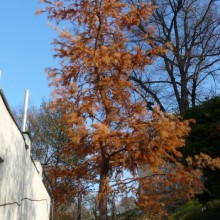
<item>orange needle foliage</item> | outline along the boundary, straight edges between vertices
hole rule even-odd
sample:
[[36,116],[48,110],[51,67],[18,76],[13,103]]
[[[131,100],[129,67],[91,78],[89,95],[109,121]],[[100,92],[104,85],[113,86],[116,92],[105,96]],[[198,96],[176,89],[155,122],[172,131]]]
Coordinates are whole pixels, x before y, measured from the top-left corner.
[[[139,25],[142,19],[146,19],[151,15],[153,8],[149,3],[140,3],[136,5],[114,0],[71,0],[67,1],[61,0],[40,0],[48,4],[46,10],[50,19],[61,25],[63,21],[68,22],[69,27],[59,31],[59,38],[54,42],[56,54],[61,60],[61,69],[48,69],[49,77],[54,87],[54,105],[62,109],[68,134],[71,140],[70,146],[66,148],[64,152],[67,158],[73,154],[78,158],[82,158],[82,162],[78,166],[74,166],[62,175],[72,175],[78,180],[90,181],[99,186],[98,194],[100,218],[102,220],[106,219],[107,213],[107,198],[114,190],[118,192],[128,191],[138,193],[140,205],[145,208],[152,204],[156,207],[164,209],[163,202],[159,192],[169,191],[168,189],[178,192],[183,196],[192,196],[196,190],[201,190],[201,185],[199,180],[200,172],[189,167],[185,169],[179,162],[181,155],[177,148],[184,146],[184,136],[189,133],[188,122],[184,122],[173,116],[163,115],[157,110],[151,115],[146,111],[146,103],[138,99],[132,84],[128,79],[133,70],[146,68],[152,61],[156,54],[165,52],[165,48],[144,49],[130,41],[132,27]],[[123,171],[130,171],[130,177],[126,179]],[[146,37],[152,35],[152,28],[150,26]],[[138,170],[143,170],[140,176]]]

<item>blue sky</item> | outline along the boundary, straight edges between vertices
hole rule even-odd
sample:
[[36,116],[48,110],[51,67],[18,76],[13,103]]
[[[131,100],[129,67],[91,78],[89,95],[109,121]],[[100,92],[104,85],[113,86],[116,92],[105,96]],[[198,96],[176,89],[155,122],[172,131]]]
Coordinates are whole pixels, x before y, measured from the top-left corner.
[[2,76],[0,82],[0,88],[3,89],[5,95],[11,108],[18,106],[23,104],[25,90],[29,88],[30,94],[30,104],[33,105],[39,106],[43,98],[45,99],[49,99],[51,88],[48,88],[47,76],[45,70],[46,67],[52,67],[56,65],[56,63],[52,56],[53,54],[53,47],[51,44],[52,40],[56,37],[56,33],[48,24],[46,15],[35,15],[35,11],[41,6],[38,2],[38,0],[16,0],[12,1],[4,0],[0,0],[0,67],[2,71]]

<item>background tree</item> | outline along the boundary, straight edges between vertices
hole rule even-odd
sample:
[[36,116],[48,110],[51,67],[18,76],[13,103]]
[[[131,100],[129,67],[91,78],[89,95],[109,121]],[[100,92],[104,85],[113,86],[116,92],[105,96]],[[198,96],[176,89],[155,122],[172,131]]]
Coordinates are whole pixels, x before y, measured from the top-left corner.
[[[145,70],[141,72],[134,71],[130,78],[141,91],[143,96],[147,100],[155,104],[160,106],[161,110],[166,111],[178,111],[182,112],[210,95],[216,95],[219,88],[220,34],[220,14],[214,0],[174,0],[170,1],[166,0],[152,0],[151,2],[157,6],[149,20],[142,20],[138,27],[134,29],[133,41],[135,41],[144,48],[149,48],[149,44],[145,43],[147,29],[150,24],[153,25],[155,32],[151,37],[151,46],[161,46],[168,42],[167,53],[158,53],[158,58],[153,64],[150,69]],[[130,1],[135,3],[140,1]]]
[[[66,213],[68,208],[75,203],[77,204],[81,195],[76,196],[76,194],[74,191],[74,197],[71,197],[71,192],[75,190],[80,188],[79,181],[70,176],[64,175],[69,169],[69,164],[73,159],[76,163],[80,161],[72,154],[69,158],[63,157],[65,149],[69,147],[69,138],[65,132],[64,127],[65,126],[62,122],[62,118],[61,113],[58,108],[54,111],[50,106],[50,103],[43,101],[39,108],[31,106],[28,111],[27,124],[28,130],[30,133],[32,141],[32,149],[31,147],[32,158],[35,160],[39,160],[43,167],[43,180],[50,195],[52,200],[53,210],[53,215],[54,219],[58,219]],[[23,108],[18,106],[13,112],[17,122],[21,127],[23,112]],[[69,197],[67,204],[65,201],[65,197]],[[82,193],[82,190],[79,191]]]
[[[173,190],[173,196],[190,197],[202,187],[199,178],[200,174],[199,170],[193,170],[191,166],[183,167],[179,161],[181,154],[178,149],[184,146],[184,136],[189,133],[188,122],[181,121],[177,117],[160,113],[157,108],[152,115],[146,113],[146,101],[138,99],[137,91],[128,79],[133,71],[140,72],[150,64],[155,55],[164,53],[164,48],[156,47],[146,49],[132,43],[130,36],[132,27],[141,25],[141,20],[147,20],[152,12],[152,6],[147,3],[132,4],[120,1],[108,0],[55,1],[41,0],[47,4],[46,10],[50,19],[58,23],[59,38],[54,41],[55,47],[55,56],[61,59],[60,68],[47,69],[54,89],[54,108],[58,107],[61,111],[67,134],[71,143],[64,151],[64,156],[68,158],[74,154],[78,158],[83,157],[84,161],[76,166],[76,161],[71,161],[67,174],[76,178],[90,183],[91,189],[94,184],[98,185],[99,216],[101,220],[107,219],[107,205],[108,197],[116,192],[119,194],[125,192],[138,194],[141,207],[146,208],[153,204],[158,211],[164,208],[164,202],[158,192],[166,192],[164,185],[170,186]],[[138,169],[146,170],[146,164],[149,164],[150,175],[138,175]],[[145,36],[150,36],[146,40],[150,44],[151,29],[145,29]],[[169,172],[163,172],[163,167],[167,167],[167,163],[171,165]],[[61,30],[59,26],[63,21],[68,27]],[[130,174],[125,176],[125,170]],[[182,187],[173,187],[177,185]]]

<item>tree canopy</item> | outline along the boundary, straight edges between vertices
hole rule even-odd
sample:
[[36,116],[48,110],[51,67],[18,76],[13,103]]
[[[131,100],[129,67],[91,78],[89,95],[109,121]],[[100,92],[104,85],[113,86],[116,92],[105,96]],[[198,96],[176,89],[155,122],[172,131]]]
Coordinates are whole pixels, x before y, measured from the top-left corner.
[[[133,41],[138,42],[144,48],[149,48],[149,44],[145,43],[145,34],[149,25],[153,25],[155,31],[151,38],[152,43],[151,46],[168,44],[167,53],[158,53],[158,59],[149,68],[141,72],[133,71],[131,79],[140,90],[143,97],[148,101],[160,106],[163,111],[174,112],[174,111],[181,112],[197,104],[208,96],[217,95],[219,86],[220,25],[220,14],[214,0],[174,0],[170,1],[166,0],[151,0],[156,7],[151,17],[147,20],[142,20],[138,27],[134,29]],[[131,1],[135,3],[140,1]]]
[[[155,7],[148,2],[130,2],[110,0],[73,0],[69,1],[59,0],[41,0],[47,5],[44,10],[48,12],[48,18],[57,23],[57,30],[60,36],[54,41],[55,57],[60,58],[60,68],[48,68],[48,75],[54,88],[53,97],[53,109],[59,108],[66,133],[70,140],[69,144],[63,151],[63,157],[68,159],[72,155],[82,159],[80,163],[73,160],[69,161],[69,170],[63,170],[63,175],[73,177],[80,182],[86,181],[92,189],[98,188],[98,196],[99,216],[101,220],[107,219],[107,207],[108,197],[113,194],[119,195],[125,193],[137,195],[140,206],[158,217],[163,213],[166,203],[172,203],[172,198],[189,198],[203,188],[200,179],[201,173],[199,169],[195,169],[190,163],[185,168],[180,162],[181,154],[179,150],[184,146],[184,138],[189,132],[188,121],[184,121],[178,117],[163,113],[156,107],[152,113],[147,112],[148,103],[129,79],[134,72],[139,73],[148,68],[158,54],[165,54],[169,43],[157,46],[152,40],[152,26],[145,26],[145,42],[150,48],[144,48],[132,40],[133,30],[142,24],[143,20],[149,20]],[[61,29],[59,24],[66,24],[65,28]]]

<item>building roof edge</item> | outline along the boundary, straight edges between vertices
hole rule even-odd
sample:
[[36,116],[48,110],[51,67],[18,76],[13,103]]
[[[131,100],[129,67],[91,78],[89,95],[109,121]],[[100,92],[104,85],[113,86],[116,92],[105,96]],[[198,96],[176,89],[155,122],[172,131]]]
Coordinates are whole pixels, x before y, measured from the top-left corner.
[[18,129],[22,135],[23,137],[23,131],[22,133],[21,129],[15,119],[10,107],[6,98],[2,89],[0,89],[0,96],[1,96],[6,108],[10,115],[12,119],[16,125]]

